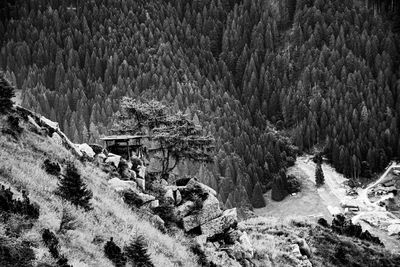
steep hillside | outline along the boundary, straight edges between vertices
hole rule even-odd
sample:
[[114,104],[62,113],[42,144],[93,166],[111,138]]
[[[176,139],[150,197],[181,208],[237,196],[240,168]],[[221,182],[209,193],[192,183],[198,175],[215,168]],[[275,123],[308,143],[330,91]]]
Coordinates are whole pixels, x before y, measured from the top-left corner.
[[[175,262],[179,262],[184,266],[196,266],[195,257],[189,250],[187,242],[183,237],[164,234],[148,221],[139,213],[133,213],[131,209],[107,183],[109,176],[91,162],[81,162],[69,151],[64,147],[45,135],[35,132],[35,126],[19,117],[22,132],[16,138],[7,131],[11,127],[7,121],[7,116],[0,116],[0,184],[14,191],[14,199],[21,198],[21,193],[25,190],[31,202],[39,206],[39,217],[35,219],[30,219],[17,214],[6,216],[2,212],[0,226],[1,266],[37,266],[37,264],[49,264],[44,266],[55,266],[55,261],[42,239],[44,228],[54,232],[59,240],[60,253],[66,257],[72,266],[112,266],[111,261],[104,255],[104,245],[112,236],[116,244],[123,246],[132,238],[139,234],[143,235],[149,248],[150,258],[156,266],[175,266]],[[78,208],[56,195],[59,181],[58,177],[47,173],[43,168],[43,164],[46,159],[59,162],[63,165],[68,161],[74,162],[88,187],[93,193],[92,204],[93,210],[86,212],[82,209]],[[61,221],[66,210],[75,223],[67,231],[60,231]],[[27,257],[30,246],[33,260],[23,263],[17,259]],[[26,251],[18,247],[13,247],[20,244],[26,247]],[[7,261],[11,258],[16,259],[14,263]]]
[[[95,161],[71,152],[69,144],[60,145],[57,138],[48,131],[51,122],[43,118],[39,126],[28,112],[19,110],[0,116],[0,183],[2,187],[0,193],[1,202],[0,209],[1,216],[0,229],[0,266],[126,266],[118,261],[113,262],[106,257],[105,246],[112,236],[116,245],[123,247],[135,236],[142,235],[148,248],[149,258],[155,266],[348,266],[398,266],[400,259],[398,255],[391,254],[379,245],[380,241],[348,222],[338,219],[330,226],[321,219],[319,226],[314,222],[306,222],[291,218],[282,219],[255,217],[239,222],[235,219],[236,209],[224,211],[221,216],[200,225],[200,234],[196,230],[185,233],[170,220],[162,232],[144,209],[133,209],[131,204],[126,204],[120,195],[110,187],[110,174],[115,175],[119,174],[103,172],[106,165],[100,165]],[[43,164],[47,160],[59,163],[63,170],[68,162],[73,162],[93,196],[90,201],[93,209],[88,211],[71,204],[56,193],[60,182],[55,165]],[[214,202],[210,207],[206,199],[203,203],[199,214],[194,213],[183,219],[183,227],[189,229],[197,225],[195,218],[200,218],[202,213],[211,219],[216,210]],[[153,192],[159,190],[168,192],[168,188],[179,188],[183,195],[185,187],[164,185]],[[5,205],[4,199],[9,195],[14,200]],[[164,213],[163,218],[172,218],[172,214]],[[51,249],[55,241],[58,253]],[[199,185],[212,194],[212,189]],[[187,206],[188,201],[176,208]],[[178,198],[171,194],[172,199]]]

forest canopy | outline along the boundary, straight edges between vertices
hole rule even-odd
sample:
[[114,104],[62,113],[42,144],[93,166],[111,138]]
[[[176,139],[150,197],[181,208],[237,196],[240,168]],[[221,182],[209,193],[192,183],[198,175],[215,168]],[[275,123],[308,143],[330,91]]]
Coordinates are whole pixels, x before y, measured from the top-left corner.
[[349,177],[359,177],[363,174],[382,170],[391,158],[400,155],[399,128],[400,99],[399,64],[399,36],[392,32],[392,25],[366,5],[357,5],[356,1],[298,0],[294,6],[293,1],[235,0],[146,1],[110,0],[83,1],[17,0],[18,11],[12,13],[13,18],[0,22],[1,49],[0,54],[0,66],[12,84],[23,90],[23,105],[59,122],[63,131],[76,142],[96,142],[101,134],[106,134],[113,124],[112,117],[118,110],[121,97],[156,99],[203,121],[204,130],[216,137],[216,157],[206,182],[217,190],[221,201],[236,206],[247,205],[253,197],[253,192],[265,192],[279,176],[279,172],[294,162],[296,151],[293,142],[302,152],[320,145],[335,168]]

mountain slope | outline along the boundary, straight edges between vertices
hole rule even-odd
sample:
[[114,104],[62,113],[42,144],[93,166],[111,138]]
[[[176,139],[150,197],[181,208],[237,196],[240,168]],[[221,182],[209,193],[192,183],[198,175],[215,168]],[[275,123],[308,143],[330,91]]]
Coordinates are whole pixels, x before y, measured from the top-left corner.
[[[103,251],[104,243],[112,237],[116,243],[122,246],[138,233],[144,235],[153,263],[157,266],[174,266],[174,262],[180,262],[185,266],[196,266],[195,257],[188,249],[185,239],[181,237],[173,237],[162,233],[148,221],[132,211],[123,201],[118,194],[111,189],[107,183],[108,176],[91,162],[79,162],[72,153],[56,143],[51,138],[32,132],[34,125],[20,118],[23,131],[17,140],[8,134],[0,133],[0,183],[6,187],[10,186],[17,196],[25,189],[32,202],[38,204],[40,208],[40,215],[37,220],[29,221],[34,224],[29,230],[24,230],[24,220],[4,221],[0,222],[1,236],[10,236],[9,224],[15,223],[14,227],[18,233],[13,242],[24,241],[31,245],[35,254],[35,264],[44,263],[53,265],[54,261],[41,239],[42,230],[47,228],[56,233],[60,241],[61,252],[73,266],[112,266],[111,261],[107,259]],[[69,161],[74,162],[89,188],[93,192],[92,211],[86,212],[82,209],[78,209],[55,194],[58,182],[58,178],[45,172],[41,165],[47,158],[62,163]],[[76,226],[71,230],[61,233],[57,232],[60,226],[62,214],[66,208],[76,221]],[[0,116],[1,131],[9,126],[5,116]]]

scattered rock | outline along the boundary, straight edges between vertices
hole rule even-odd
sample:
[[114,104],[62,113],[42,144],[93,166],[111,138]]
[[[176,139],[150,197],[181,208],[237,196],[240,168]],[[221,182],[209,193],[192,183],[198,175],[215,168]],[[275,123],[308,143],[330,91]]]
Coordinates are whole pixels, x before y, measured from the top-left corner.
[[234,229],[229,229],[227,233],[226,234],[225,241],[228,243],[233,244],[237,241],[238,241],[240,237],[243,233],[242,231]]
[[241,267],[241,265],[235,260],[230,257],[229,256],[225,251],[215,251],[215,248],[206,248],[204,252],[205,255],[208,261],[210,262],[211,266],[222,267],[230,266],[231,267]]
[[389,225],[387,229],[389,233],[389,235],[398,235],[400,232],[400,224],[391,224],[393,225]]
[[136,182],[140,189],[141,188],[144,192],[145,190],[145,180],[137,177],[136,180]]
[[214,196],[217,196],[217,192],[215,190],[208,186],[199,182],[194,179],[190,179],[186,186],[187,189],[195,189],[196,187],[200,187],[203,191],[210,194]]
[[88,144],[84,143],[82,144],[75,144],[76,148],[89,157],[92,158],[95,156],[95,152],[93,150]]
[[42,129],[31,116],[28,115],[28,120],[34,127],[38,132],[41,132]]
[[225,231],[236,224],[237,224],[237,212],[236,208],[235,208],[224,211],[221,216],[205,223],[201,225],[201,229],[202,233],[208,237],[212,237],[216,235],[224,233]]
[[194,214],[187,216],[183,218],[183,223],[184,229],[185,231],[189,231],[211,220],[216,218],[222,214],[222,212],[220,208],[218,199],[214,196],[212,195],[208,195],[207,199],[203,202],[203,206],[201,210],[200,210]]
[[156,199],[151,201],[147,203],[146,203],[142,206],[140,207],[143,208],[148,208],[153,209],[159,207],[159,200]]
[[182,201],[182,196],[179,190],[176,190],[175,193],[175,205],[179,205]]
[[299,238],[296,242],[298,244],[301,254],[308,257],[309,258],[311,258],[312,252],[309,246],[304,239]]
[[160,185],[164,187],[167,186],[168,186],[168,182],[164,179],[161,179],[160,181]]
[[104,161],[107,163],[111,163],[116,167],[120,166],[119,165],[120,159],[121,161],[121,156],[116,155],[111,153],[109,153],[107,159]]
[[143,203],[147,203],[151,201],[155,200],[155,197],[151,195],[143,193],[139,193],[137,194],[140,199],[141,199]]
[[164,198],[165,202],[169,203],[167,204],[171,204],[175,203],[174,195],[174,191],[170,188],[171,189],[168,189],[164,195]]
[[181,219],[190,213],[195,206],[195,203],[191,201],[188,201],[184,203],[176,208],[176,214],[179,219]]
[[289,246],[290,251],[291,255],[292,255],[296,258],[300,259],[302,258],[302,254],[301,254],[299,246],[297,244],[293,244]]
[[254,255],[254,249],[246,232],[245,232],[239,237],[239,241],[235,242],[235,244],[232,249],[232,250],[234,257],[238,260],[252,259]]
[[113,187],[113,189],[118,192],[131,191],[137,191],[137,184],[133,181],[124,181],[118,178],[113,178],[109,180],[108,183],[112,189]]

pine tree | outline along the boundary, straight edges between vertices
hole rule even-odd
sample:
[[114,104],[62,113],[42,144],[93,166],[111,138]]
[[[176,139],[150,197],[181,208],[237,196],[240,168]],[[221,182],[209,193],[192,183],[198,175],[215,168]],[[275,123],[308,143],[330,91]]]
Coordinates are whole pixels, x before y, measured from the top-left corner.
[[69,201],[74,205],[79,206],[83,208],[87,211],[91,209],[90,201],[92,197],[92,192],[88,189],[86,185],[83,181],[77,169],[73,163],[68,163],[66,169],[66,176],[62,177],[60,183],[59,182],[58,194],[65,199]]
[[261,186],[259,182],[257,182],[253,190],[252,197],[251,201],[254,208],[260,208],[265,207],[266,203],[262,192]]
[[13,104],[12,97],[16,96],[15,95],[14,89],[9,82],[5,77],[3,72],[0,72],[0,114],[3,113],[3,114],[12,108]]
[[324,181],[324,176],[322,168],[320,163],[318,163],[316,167],[315,177],[316,181],[316,184],[318,187],[324,184],[325,180]]
[[147,251],[147,248],[143,236],[139,235],[129,244],[129,245],[124,248],[126,257],[127,257],[128,261],[132,262],[134,266],[143,267],[152,267],[154,266]]
[[272,187],[271,198],[276,201],[280,201],[282,200],[288,195],[287,186],[286,176],[278,175],[275,176]]

